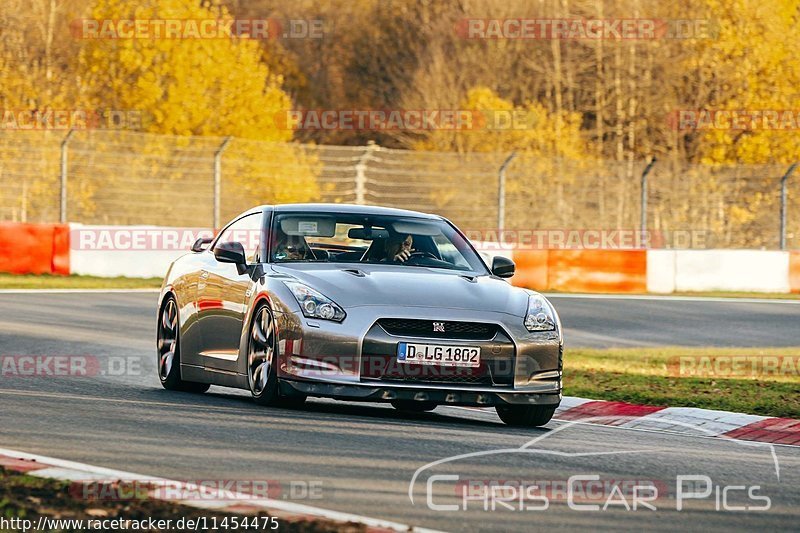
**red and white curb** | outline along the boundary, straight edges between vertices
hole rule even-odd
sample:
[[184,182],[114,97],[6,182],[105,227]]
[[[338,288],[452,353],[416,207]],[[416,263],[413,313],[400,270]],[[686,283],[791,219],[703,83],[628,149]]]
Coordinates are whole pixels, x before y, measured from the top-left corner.
[[[553,420],[563,422],[577,422],[702,437],[714,437],[792,446],[800,446],[800,420],[776,417],[769,417],[724,411],[684,407],[667,407],[632,404],[626,402],[594,400],[576,397],[563,397],[561,403],[554,413]],[[455,408],[487,413],[494,412],[494,408],[478,407],[457,407]]]
[[[254,514],[265,511],[272,517],[291,522],[323,519],[343,524],[354,523],[364,525],[369,532],[387,532],[391,531],[406,532],[437,533],[433,530],[415,527],[404,524],[274,499],[254,499],[253,495],[229,491],[222,491],[194,484],[110,469],[13,450],[0,448],[0,466],[6,469],[23,473],[27,475],[64,481],[94,482],[99,483],[140,482],[152,488],[148,496],[155,500],[162,500],[171,503],[232,514]],[[167,492],[158,486],[169,488],[169,493],[202,494],[202,498],[179,500],[163,497]]]
[[564,397],[554,416],[558,421],[580,421],[585,420],[590,423],[629,428],[687,434],[694,436],[717,437],[786,445],[800,446],[800,420],[685,407],[664,407],[641,405],[615,401],[602,401],[573,397]]

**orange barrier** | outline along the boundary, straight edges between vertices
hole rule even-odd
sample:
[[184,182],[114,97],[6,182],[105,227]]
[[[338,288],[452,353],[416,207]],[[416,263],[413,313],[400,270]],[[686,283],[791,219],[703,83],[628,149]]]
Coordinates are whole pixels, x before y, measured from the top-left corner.
[[548,250],[519,250],[513,252],[513,259],[516,265],[515,275],[511,279],[512,285],[538,290],[546,290],[548,287]]
[[790,291],[794,293],[800,292],[800,251],[790,251],[789,278]]
[[568,292],[647,292],[647,255],[645,250],[550,250],[548,255],[549,289]]
[[69,230],[68,225],[44,224],[0,223],[0,271],[18,274],[69,274]]
[[517,274],[512,278],[515,285],[540,290],[551,290],[569,292],[647,292],[647,252],[642,250],[521,250],[514,252],[513,258],[517,264]]

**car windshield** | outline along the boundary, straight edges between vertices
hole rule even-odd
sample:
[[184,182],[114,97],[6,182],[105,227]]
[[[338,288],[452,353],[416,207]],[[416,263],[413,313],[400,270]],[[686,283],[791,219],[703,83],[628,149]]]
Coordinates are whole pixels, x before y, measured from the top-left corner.
[[410,217],[343,213],[281,213],[274,216],[270,233],[270,256],[272,262],[384,263],[413,267],[436,268],[487,274],[485,266],[475,251],[456,229],[443,220]]

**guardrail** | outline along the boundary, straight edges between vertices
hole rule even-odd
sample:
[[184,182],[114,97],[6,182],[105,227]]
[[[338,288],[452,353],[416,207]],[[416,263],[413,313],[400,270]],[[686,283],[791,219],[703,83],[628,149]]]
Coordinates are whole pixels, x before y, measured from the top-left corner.
[[0,271],[18,274],[71,274],[70,258],[71,254],[69,232],[69,226],[62,224],[32,224],[4,223],[0,222]]
[[[701,291],[744,291],[778,293],[800,292],[800,251],[732,250],[561,249],[521,250],[506,250],[494,243],[475,243],[489,263],[493,255],[504,255],[517,263],[517,273],[511,280],[514,285],[545,291],[612,293],[663,293]],[[154,226],[112,226],[0,223],[0,271],[21,274],[75,274],[105,277],[162,277],[173,260],[186,253],[193,239],[212,230],[195,228],[166,228]],[[81,241],[86,234],[92,236],[92,242]],[[160,238],[157,242],[152,239],[153,234]]]

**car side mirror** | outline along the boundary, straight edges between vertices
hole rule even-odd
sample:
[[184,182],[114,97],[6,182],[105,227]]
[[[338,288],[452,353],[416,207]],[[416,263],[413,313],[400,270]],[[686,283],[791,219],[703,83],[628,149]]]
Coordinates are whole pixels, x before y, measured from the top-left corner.
[[214,255],[217,261],[225,263],[231,263],[239,265],[243,265],[246,264],[246,258],[244,249],[242,244],[238,242],[221,242],[223,243],[218,243],[214,249]]
[[201,252],[205,250],[205,246],[209,244],[213,241],[213,238],[207,237],[199,237],[193,244],[191,248],[191,252]]
[[491,270],[493,275],[503,278],[509,278],[513,276],[515,272],[515,263],[511,259],[501,256],[494,256]]

